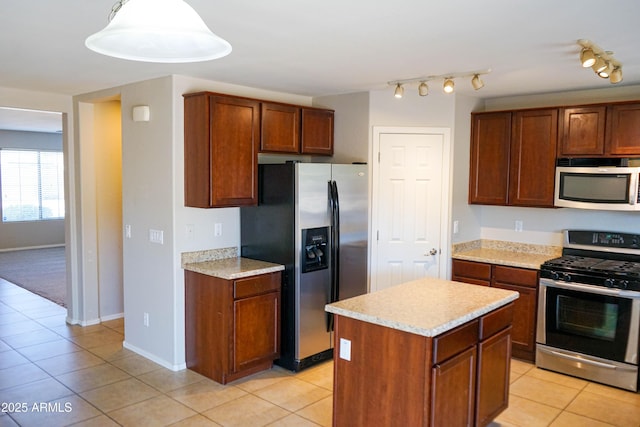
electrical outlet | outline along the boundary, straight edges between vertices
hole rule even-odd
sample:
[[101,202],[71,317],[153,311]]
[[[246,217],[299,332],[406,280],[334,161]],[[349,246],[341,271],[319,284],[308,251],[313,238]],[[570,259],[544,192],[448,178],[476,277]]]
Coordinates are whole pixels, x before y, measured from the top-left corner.
[[131,227],[132,226],[128,224],[126,225],[125,226],[125,237],[127,238],[131,238],[132,236]]
[[143,314],[143,324],[145,327],[149,327],[149,313],[145,312]]
[[340,338],[340,344],[339,357],[344,360],[351,361],[351,341],[343,338]]
[[214,228],[214,236],[218,237],[221,236],[222,236],[222,223],[215,223]]
[[516,220],[515,223],[515,231],[518,232],[522,232],[523,230],[523,221],[521,220]]
[[459,221],[457,220],[456,219],[453,223],[453,234],[458,234],[459,232]]

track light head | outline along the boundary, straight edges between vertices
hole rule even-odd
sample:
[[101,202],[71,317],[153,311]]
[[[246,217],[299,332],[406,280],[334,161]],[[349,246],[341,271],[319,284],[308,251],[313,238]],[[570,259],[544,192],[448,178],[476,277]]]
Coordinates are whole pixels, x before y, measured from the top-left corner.
[[428,87],[427,83],[423,81],[423,82],[420,83],[418,87],[418,92],[420,96],[427,96],[428,94]]
[[398,99],[403,97],[404,90],[403,86],[399,83],[398,83],[395,90],[394,95]]
[[614,67],[611,63],[610,61],[606,61],[606,65],[604,69],[603,69],[597,73],[601,78],[609,78],[612,71],[613,71]]
[[475,74],[471,80],[472,88],[473,86],[474,90],[478,90],[482,88],[484,85],[484,83],[480,78],[478,74]]
[[598,55],[596,58],[595,63],[594,63],[591,68],[595,71],[593,72],[599,73],[606,69],[607,65],[606,61],[600,56]]
[[454,90],[454,81],[450,78],[446,78],[443,85],[443,89],[445,93],[452,93]]
[[621,82],[623,78],[622,75],[622,70],[620,66],[616,66],[611,72],[610,75],[609,80],[610,78],[610,83],[615,84]]
[[595,54],[591,48],[585,48],[587,47],[583,48],[580,54],[580,60],[584,68],[592,67],[596,61],[596,57]]

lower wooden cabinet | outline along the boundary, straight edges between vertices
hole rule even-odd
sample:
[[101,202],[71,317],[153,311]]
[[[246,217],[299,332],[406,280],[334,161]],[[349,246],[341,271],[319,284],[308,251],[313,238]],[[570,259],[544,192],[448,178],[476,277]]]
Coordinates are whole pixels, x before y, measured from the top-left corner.
[[510,358],[511,354],[510,337],[514,305],[510,303],[483,316],[433,338],[429,338],[342,316],[336,316],[336,342],[343,338],[350,341],[350,361],[340,357],[338,342],[334,356],[334,426],[379,425],[444,426],[485,426],[508,406]]
[[280,347],[280,312],[281,272],[258,275],[235,280],[228,280],[185,270],[185,296],[186,358],[187,367],[222,384],[232,381],[259,371],[271,368],[273,361],[279,357]]
[[537,315],[538,283],[539,278],[537,270],[497,265],[486,263],[453,259],[452,264],[452,280],[516,291],[520,293],[519,298],[514,302],[515,306],[512,335],[512,353],[514,357],[533,362],[535,358],[535,340]]

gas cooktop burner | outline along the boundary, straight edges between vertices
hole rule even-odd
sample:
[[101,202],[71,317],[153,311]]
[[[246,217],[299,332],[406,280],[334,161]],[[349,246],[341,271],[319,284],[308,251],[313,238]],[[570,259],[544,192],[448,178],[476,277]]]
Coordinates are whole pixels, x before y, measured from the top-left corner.
[[622,261],[587,257],[571,255],[567,255],[550,260],[543,264],[549,267],[565,271],[570,271],[581,272],[584,274],[591,272],[606,273],[616,275],[624,275],[640,277],[640,262]]

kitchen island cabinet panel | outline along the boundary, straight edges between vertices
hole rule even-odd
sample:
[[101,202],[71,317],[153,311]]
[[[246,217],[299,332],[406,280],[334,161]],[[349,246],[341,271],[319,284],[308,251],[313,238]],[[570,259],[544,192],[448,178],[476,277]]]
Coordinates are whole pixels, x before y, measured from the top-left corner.
[[480,342],[478,346],[477,399],[475,418],[477,425],[487,425],[508,406],[510,370],[511,352],[511,327],[508,327]]
[[334,426],[417,426],[422,424],[425,413],[429,413],[429,391],[425,376],[425,362],[430,360],[431,347],[424,337],[336,315],[335,320],[336,336],[351,341],[350,361],[341,358],[334,351],[334,395],[345,397],[338,404],[334,404]]
[[470,426],[474,424],[474,417],[475,403],[477,351],[475,345],[461,353],[433,367],[431,375],[432,379],[432,408],[429,426]]

